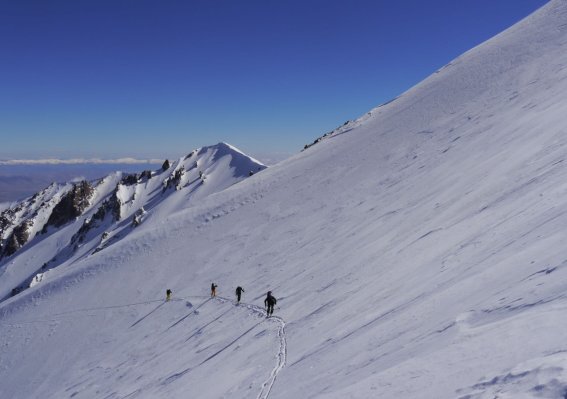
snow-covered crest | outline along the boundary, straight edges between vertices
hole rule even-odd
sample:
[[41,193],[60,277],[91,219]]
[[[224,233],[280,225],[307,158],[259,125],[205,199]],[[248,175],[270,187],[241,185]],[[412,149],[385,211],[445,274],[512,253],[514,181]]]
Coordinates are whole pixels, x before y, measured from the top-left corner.
[[[123,240],[87,258],[61,264],[46,281],[3,303],[0,308],[0,382],[11,397],[186,397],[187,393],[204,398],[234,397],[245,398],[420,398],[564,397],[567,387],[564,337],[567,275],[564,226],[567,222],[566,130],[567,100],[567,2],[553,1],[520,24],[467,53],[405,94],[354,122],[352,130],[334,134],[292,158],[226,190],[204,197],[184,209],[172,195]],[[231,297],[237,284],[245,287],[244,307],[208,297],[210,282],[217,282],[222,298]],[[265,320],[257,311],[268,289],[278,298],[277,320]],[[174,301],[163,303],[166,287],[174,291]],[[179,164],[171,164],[166,175],[175,177]],[[214,153],[205,151],[202,155],[214,159]]]
[[167,215],[196,203],[209,195],[221,191],[266,167],[225,142],[212,146],[200,148],[175,162],[166,161],[161,169],[129,174],[118,172],[91,182],[81,181],[60,185],[55,183],[30,198],[14,204],[0,215],[0,274],[9,271],[10,278],[0,279],[0,298],[19,293],[30,285],[39,282],[39,273],[42,280],[49,275],[48,271],[65,262],[75,262],[120,240],[146,219],[158,215]]

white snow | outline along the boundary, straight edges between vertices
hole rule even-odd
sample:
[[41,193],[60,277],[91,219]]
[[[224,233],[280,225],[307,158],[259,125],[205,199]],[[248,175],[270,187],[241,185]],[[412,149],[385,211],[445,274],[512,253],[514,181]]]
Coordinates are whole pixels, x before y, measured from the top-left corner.
[[[53,209],[62,197],[72,189],[72,184],[59,185],[53,184],[33,197],[14,205],[13,227],[26,222],[30,224],[30,241],[23,247],[32,249],[18,252],[16,256],[3,259],[0,263],[0,299],[8,297],[15,287],[28,287],[33,281],[36,274],[41,273],[44,279],[52,274],[52,269],[65,262],[72,263],[121,240],[132,231],[134,219],[138,219],[136,223],[155,217],[159,219],[179,210],[190,207],[210,195],[223,190],[248,177],[251,169],[255,172],[263,170],[265,166],[225,143],[220,143],[214,146],[204,147],[194,151],[188,156],[172,163],[168,170],[151,171],[151,178],[140,178],[137,183],[130,184],[124,181],[128,175],[120,172],[113,173],[93,183],[94,193],[84,214],[75,221],[60,228],[48,227],[46,235],[36,236],[45,226]],[[93,217],[106,200],[113,198],[114,192],[119,203],[120,213],[120,220],[114,221],[110,211],[106,211],[106,217],[101,221],[95,221]],[[179,183],[167,185],[167,181],[173,181],[175,172],[181,169],[185,171]],[[79,239],[76,236],[85,223],[90,223],[91,229]],[[7,239],[14,230],[10,227],[5,230],[0,239]],[[204,174],[205,182],[198,177],[201,170]],[[142,208],[145,215],[139,217]]]
[[[206,182],[202,183],[188,158],[183,189],[152,206],[129,191],[123,198],[126,211],[134,213],[142,202],[148,215],[141,225],[107,248],[87,257],[71,258],[50,271],[41,283],[0,304],[0,388],[2,398],[186,398],[429,398],[433,399],[542,398],[565,399],[567,392],[567,349],[564,332],[567,327],[567,249],[564,244],[567,213],[567,1],[554,0],[533,15],[489,41],[468,52],[393,101],[375,109],[301,153],[235,185],[210,193],[207,185],[226,180],[217,173],[233,163],[204,151]],[[277,318],[265,319],[259,308],[268,289],[278,298]],[[15,264],[42,254],[41,241],[12,260]],[[231,304],[237,284],[244,287],[243,305]],[[220,298],[208,299],[210,282],[217,282]],[[205,196],[185,202],[199,183]],[[164,304],[165,289],[172,288],[175,299]]]

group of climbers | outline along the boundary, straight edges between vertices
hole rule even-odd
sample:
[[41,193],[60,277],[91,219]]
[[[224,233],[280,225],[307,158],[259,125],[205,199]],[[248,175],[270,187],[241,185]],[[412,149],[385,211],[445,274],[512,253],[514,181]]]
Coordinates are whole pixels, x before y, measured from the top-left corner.
[[[273,296],[271,291],[268,291],[264,303],[268,317],[272,315],[274,310],[274,307],[277,303],[277,299]],[[240,286],[238,286],[235,291],[237,300],[237,304],[239,304],[241,300],[242,293],[246,291]],[[211,298],[216,297],[216,288],[219,286],[213,282],[211,285]],[[172,293],[172,289],[166,289],[166,301],[170,301]]]

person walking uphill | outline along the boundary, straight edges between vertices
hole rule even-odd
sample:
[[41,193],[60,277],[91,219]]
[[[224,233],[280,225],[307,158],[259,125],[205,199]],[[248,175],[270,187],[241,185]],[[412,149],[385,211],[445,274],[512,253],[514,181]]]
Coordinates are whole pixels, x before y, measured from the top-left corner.
[[171,297],[172,291],[171,289],[167,289],[166,292],[166,301],[170,301]]
[[273,296],[271,291],[268,291],[267,294],[266,298],[264,302],[267,310],[267,317],[271,316],[273,313],[274,306],[276,305],[277,301],[275,297]]
[[240,303],[241,298],[241,294],[244,292],[245,292],[243,288],[239,286],[236,289],[237,303]]
[[217,285],[214,283],[212,283],[211,286],[211,298],[216,297],[216,291]]

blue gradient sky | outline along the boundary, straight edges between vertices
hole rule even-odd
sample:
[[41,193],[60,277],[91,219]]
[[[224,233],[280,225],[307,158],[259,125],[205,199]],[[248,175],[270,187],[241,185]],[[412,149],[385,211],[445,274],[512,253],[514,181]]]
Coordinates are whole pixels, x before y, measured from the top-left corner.
[[226,141],[256,156],[295,152],[320,135],[403,92],[463,52],[489,38],[545,4],[546,0],[387,0],[335,2],[327,0],[253,1],[240,0],[164,1],[0,0],[0,158],[89,157],[175,157],[200,146]]

